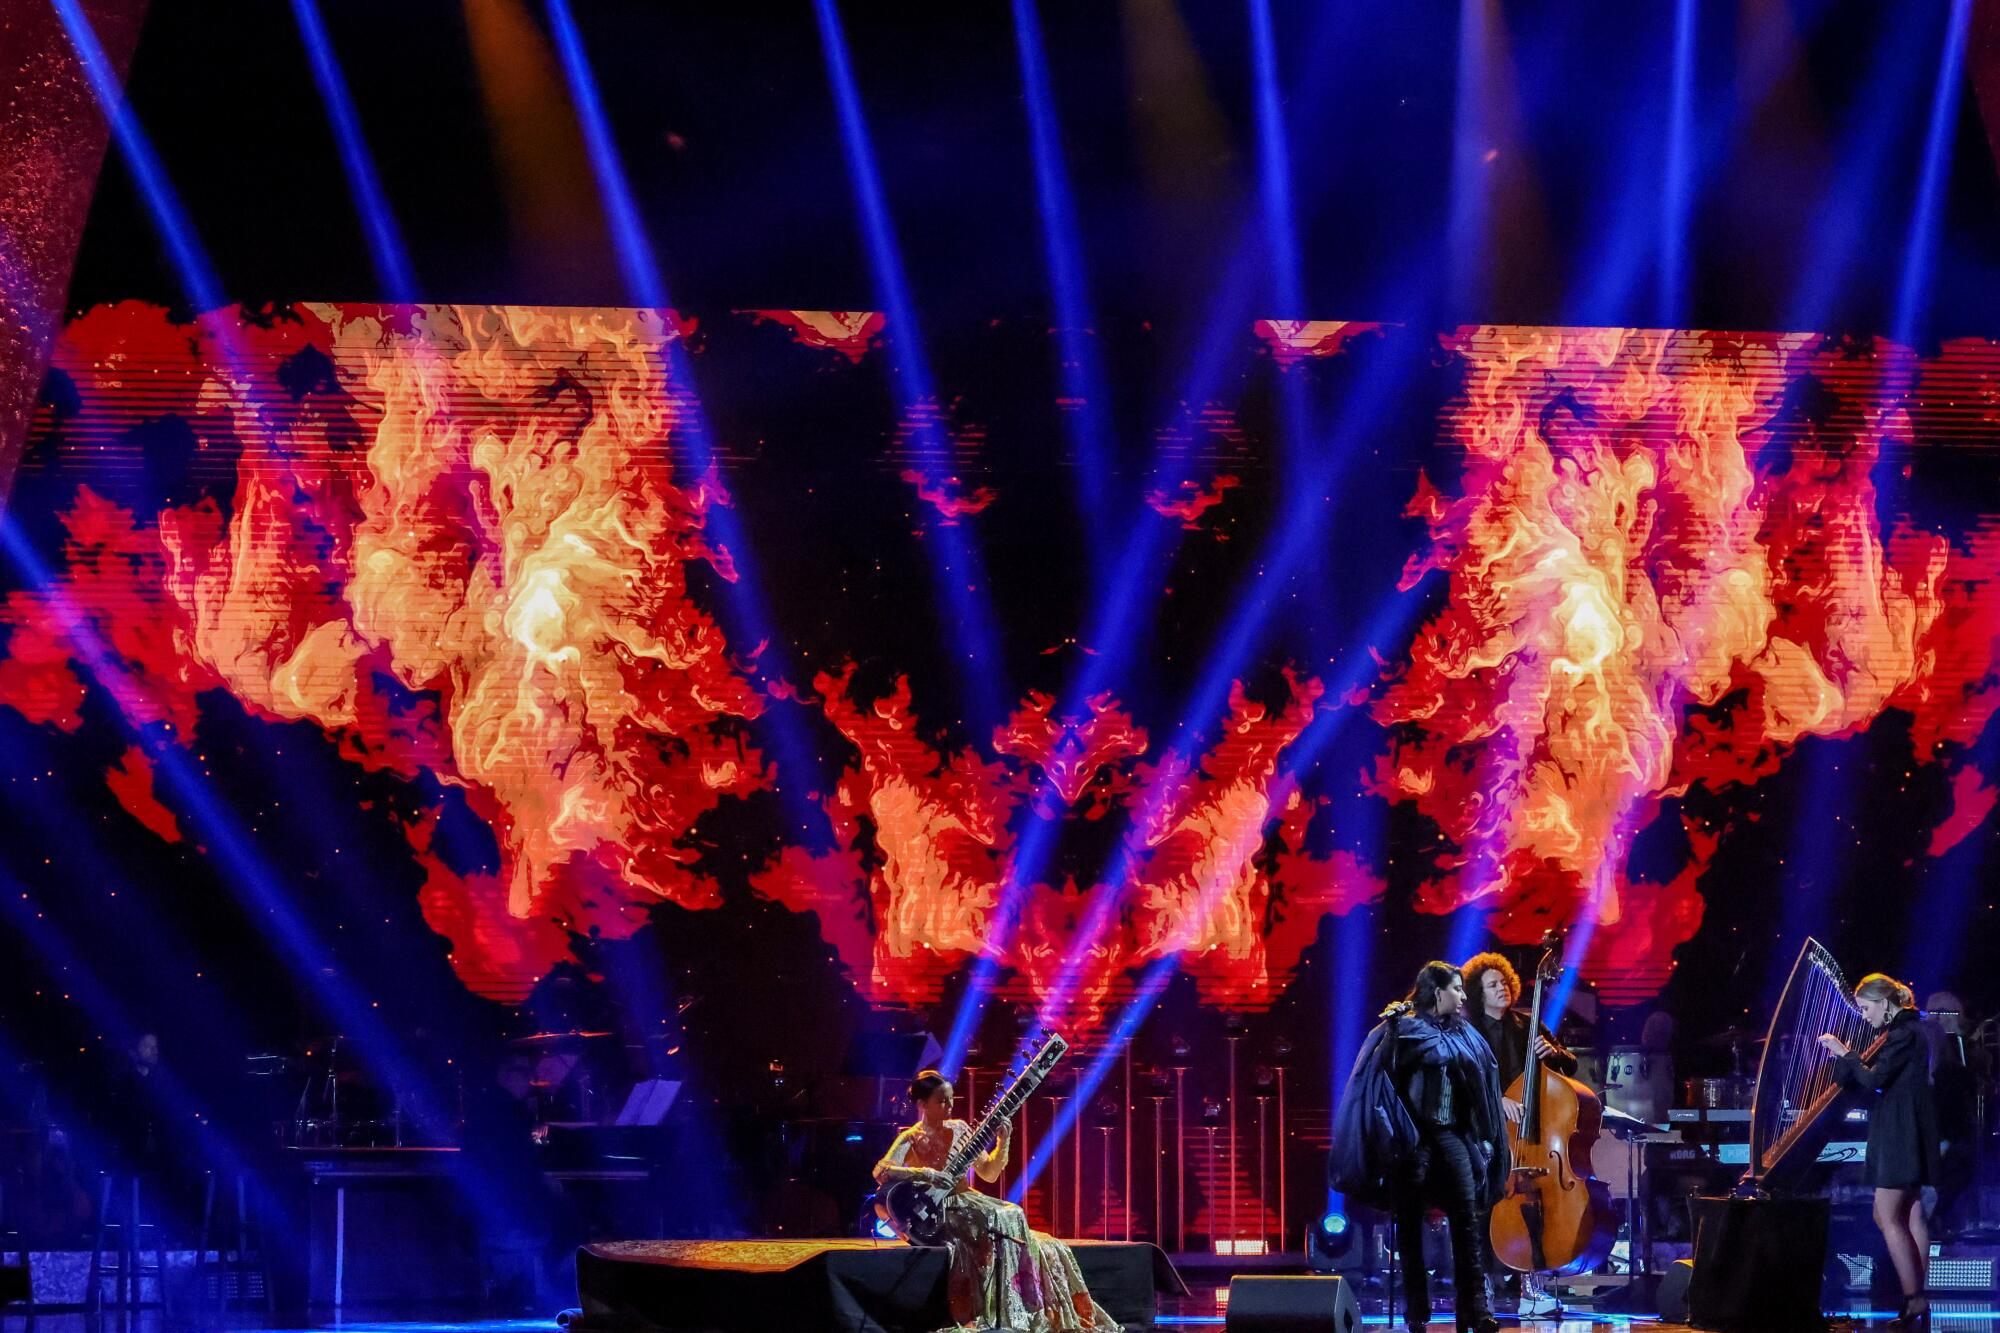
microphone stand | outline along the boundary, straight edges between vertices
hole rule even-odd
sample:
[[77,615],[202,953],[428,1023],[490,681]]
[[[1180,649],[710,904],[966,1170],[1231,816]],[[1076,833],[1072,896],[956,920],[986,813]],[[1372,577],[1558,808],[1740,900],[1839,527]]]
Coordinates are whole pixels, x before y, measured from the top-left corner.
[[[1389,1254],[1388,1273],[1387,1316],[1389,1325],[1393,1327],[1396,1321],[1398,1293],[1400,1289],[1398,1278],[1400,1255],[1400,1210],[1396,1208],[1392,1196],[1391,1221],[1391,1245]],[[1378,1015],[1379,1020],[1388,1021],[1414,1012],[1414,1007],[1406,998],[1390,1002]]]

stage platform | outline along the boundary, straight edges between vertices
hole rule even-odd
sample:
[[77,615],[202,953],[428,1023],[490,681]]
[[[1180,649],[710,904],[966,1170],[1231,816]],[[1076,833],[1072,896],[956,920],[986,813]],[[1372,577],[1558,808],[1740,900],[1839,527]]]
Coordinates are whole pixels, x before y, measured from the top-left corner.
[[[579,1299],[586,1328],[650,1327],[668,1333],[761,1333],[776,1328],[833,1333],[928,1333],[951,1324],[946,1295],[947,1253],[943,1248],[908,1246],[896,1241],[810,1240],[681,1241],[655,1240],[598,1243],[580,1249],[577,1260]],[[1069,1242],[1094,1297],[1121,1325],[1144,1327],[1153,1325],[1159,1296],[1185,1297],[1186,1289],[1162,1250],[1147,1243]]]

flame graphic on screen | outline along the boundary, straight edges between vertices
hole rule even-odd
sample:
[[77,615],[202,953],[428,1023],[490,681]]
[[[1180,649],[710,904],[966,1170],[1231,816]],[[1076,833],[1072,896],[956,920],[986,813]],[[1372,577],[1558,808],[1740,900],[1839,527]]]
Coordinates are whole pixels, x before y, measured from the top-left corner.
[[[1092,699],[1084,717],[1055,717],[1050,697],[1031,695],[993,736],[993,759],[968,751],[944,754],[920,738],[907,680],[867,706],[851,698],[852,671],[815,680],[821,708],[860,756],[825,804],[842,846],[822,857],[793,848],[756,882],[759,891],[797,910],[815,910],[863,992],[880,1002],[920,1004],[937,1000],[947,979],[973,957],[988,956],[1018,976],[1015,994],[1042,1004],[1046,1022],[1083,1031],[1095,1027],[1133,968],[1178,953],[1208,1001],[1233,1005],[1266,1005],[1312,939],[1321,912],[1344,912],[1380,894],[1380,880],[1300,854],[1285,856],[1275,882],[1257,863],[1271,825],[1293,795],[1278,778],[1278,758],[1314,716],[1320,682],[1287,676],[1289,700],[1275,712],[1234,689],[1218,741],[1202,753],[1144,761],[1148,736],[1109,695]],[[1117,817],[1132,872],[1127,882],[1023,884],[1019,925],[1009,932],[996,927],[1016,866],[1021,820],[1101,819]],[[1296,881],[1293,928],[1273,935],[1265,928],[1272,897]],[[1093,906],[1116,925],[1086,933]]]
[[[426,915],[470,987],[513,998],[568,954],[572,931],[630,932],[654,902],[713,908],[723,890],[696,862],[695,825],[725,801],[792,781],[752,740],[751,724],[772,708],[817,712],[846,749],[834,790],[815,792],[834,845],[784,845],[750,877],[752,891],[812,915],[862,994],[879,1003],[929,1004],[974,957],[1000,963],[1012,993],[1087,1031],[1149,961],[1176,955],[1211,1003],[1262,1006],[1281,990],[1324,920],[1390,895],[1388,869],[1355,852],[1313,853],[1309,832],[1351,774],[1286,771],[1286,752],[1326,709],[1364,708],[1381,732],[1365,792],[1427,816],[1438,837],[1396,871],[1421,911],[1480,908],[1504,939],[1528,941],[1549,924],[1592,923],[1587,970],[1625,999],[1652,992],[1703,918],[1702,878],[1729,827],[1694,817],[1681,797],[1756,785],[1806,738],[1852,736],[1892,711],[1907,715],[1914,763],[1941,765],[1955,804],[1928,844],[1942,856],[1990,816],[1996,791],[1970,754],[2000,699],[2000,538],[1989,525],[1953,541],[1894,517],[1895,464],[1925,432],[2000,426],[2000,360],[1991,344],[1953,344],[1922,364],[1902,348],[1821,338],[1623,330],[1467,329],[1442,340],[1464,377],[1440,424],[1459,476],[1418,478],[1408,505],[1429,531],[1403,582],[1441,575],[1449,594],[1372,687],[1334,701],[1317,678],[1285,671],[1280,698],[1238,685],[1197,753],[1164,745],[1169,723],[1108,692],[1071,715],[1030,689],[991,735],[952,749],[928,738],[905,679],[880,698],[857,695],[852,665],[820,663],[809,687],[753,677],[759,645],[730,644],[688,581],[693,565],[736,576],[707,519],[729,497],[717,475],[693,475],[675,444],[689,401],[661,352],[690,328],[665,311],[311,305],[173,324],[162,310],[130,303],[91,311],[64,333],[43,481],[62,480],[55,582],[7,595],[0,698],[29,721],[76,733],[94,686],[134,725],[194,748],[202,694],[223,690],[256,718],[317,725],[347,760],[411,788],[400,809]],[[189,836],[155,791],[145,750],[130,745],[104,776],[117,800],[161,839]],[[1282,362],[1337,355],[1361,325],[1268,323],[1255,330]],[[1055,840],[1088,826],[1107,831],[1108,859],[1040,858],[1046,882],[1020,883],[1027,832]],[[498,866],[461,865],[441,848],[449,805],[493,830]],[[880,317],[796,315],[787,326],[862,355]],[[1633,873],[1633,839],[1663,819],[1681,823],[1682,864]],[[94,681],[65,626],[81,616],[122,673]],[[1238,480],[1234,472],[1146,521],[1195,522]],[[908,468],[916,436],[910,419],[884,432],[883,485]],[[958,462],[977,462],[983,428],[937,409]],[[992,494],[920,496],[953,521],[970,521]]]
[[1451,581],[1446,607],[1416,634],[1407,669],[1377,705],[1392,737],[1376,788],[1429,814],[1450,842],[1424,900],[1433,911],[1480,904],[1504,940],[1530,942],[1546,927],[1595,917],[1594,967],[1663,979],[1674,946],[1692,937],[1703,915],[1697,885],[1719,835],[1688,820],[1690,859],[1668,884],[1633,882],[1626,873],[1632,837],[1696,782],[1713,789],[1757,781],[1804,736],[1850,736],[1893,707],[1913,713],[1919,760],[1976,735],[1991,714],[1990,690],[1975,704],[1967,690],[1991,672],[1994,552],[1990,539],[1969,551],[1900,524],[1882,531],[1873,474],[1886,442],[1910,440],[1911,358],[1888,345],[1855,349],[1814,337],[1740,337],[1686,332],[1509,328],[1470,330],[1448,341],[1468,367],[1464,393],[1448,424],[1467,466],[1456,497],[1421,484],[1412,508],[1429,523],[1431,545],[1406,570],[1406,585],[1435,568]]
[[[712,478],[677,479],[672,441],[676,400],[659,353],[676,331],[651,312],[446,307],[398,311],[307,305],[264,322],[210,314],[200,334],[168,325],[162,312],[128,305],[92,313],[71,327],[56,361],[92,405],[122,388],[143,392],[146,415],[189,422],[200,457],[239,453],[228,515],[212,500],[163,508],[148,524],[84,487],[63,519],[70,535],[59,589],[16,595],[8,608],[7,701],[33,719],[73,727],[80,688],[45,597],[67,596],[145,687],[136,724],[160,722],[191,738],[199,692],[224,688],[255,715],[320,724],[356,762],[459,787],[501,845],[499,874],[459,874],[433,852],[434,812],[407,829],[426,876],[423,905],[469,979],[518,987],[567,953],[567,931],[634,925],[651,899],[712,906],[716,886],[688,869],[687,830],[722,798],[767,784],[765,762],[734,723],[757,716],[765,702],[731,662],[720,630],[686,593],[685,564],[704,559],[728,576],[728,556],[706,546],[702,517],[719,496]],[[134,814],[159,828],[157,802],[130,763],[113,789]],[[67,427],[71,448],[109,447],[88,407]],[[204,341],[226,317],[248,364],[231,364]],[[292,386],[315,365],[325,377],[299,393]]]

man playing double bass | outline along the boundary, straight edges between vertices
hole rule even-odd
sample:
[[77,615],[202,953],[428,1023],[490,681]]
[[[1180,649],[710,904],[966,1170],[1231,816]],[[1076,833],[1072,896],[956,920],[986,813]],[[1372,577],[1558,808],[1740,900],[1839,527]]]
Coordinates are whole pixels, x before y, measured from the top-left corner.
[[[1530,1048],[1529,1017],[1515,1008],[1523,989],[1516,970],[1501,954],[1484,951],[1468,959],[1461,968],[1472,1003],[1472,1022],[1494,1052],[1499,1068],[1499,1087],[1507,1090],[1524,1073]],[[1500,1289],[1519,1284],[1521,1316],[1540,1316],[1560,1313],[1560,1302],[1542,1286],[1538,1273],[1516,1274],[1500,1265],[1492,1250],[1490,1236],[1482,1229],[1486,1267]],[[1545,1025],[1532,1038],[1543,1066],[1565,1076],[1573,1076],[1578,1068],[1578,1058],[1556,1041]],[[1503,1097],[1501,1107],[1509,1123],[1519,1123],[1523,1112],[1522,1103]]]

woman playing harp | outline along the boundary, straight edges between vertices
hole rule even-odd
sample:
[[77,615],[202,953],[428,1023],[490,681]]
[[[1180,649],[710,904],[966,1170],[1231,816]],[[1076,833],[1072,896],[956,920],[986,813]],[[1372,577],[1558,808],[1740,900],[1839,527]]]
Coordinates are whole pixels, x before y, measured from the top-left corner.
[[1929,1312],[1925,1292],[1930,1242],[1921,1197],[1923,1187],[1938,1177],[1939,1133],[1929,1082],[1928,1055],[1910,987],[1877,972],[1864,978],[1855,989],[1855,1000],[1869,1027],[1885,1032],[1879,1048],[1867,1064],[1839,1036],[1822,1033],[1818,1043],[1835,1058],[1834,1075],[1845,1086],[1871,1094],[1864,1181],[1874,1187],[1874,1216],[1896,1271],[1903,1296],[1902,1310],[1893,1328],[1928,1328]]
[[[1021,1207],[970,1189],[968,1181],[945,1178],[941,1172],[961,1139],[975,1131],[966,1120],[950,1118],[955,1094],[951,1083],[935,1070],[925,1070],[912,1082],[908,1094],[920,1113],[918,1122],[900,1133],[873,1171],[878,1185],[915,1177],[951,1190],[944,1211],[950,1257],[949,1304],[958,1329],[1012,1329],[1024,1333],[1120,1333],[1119,1326],[1092,1300],[1073,1254],[1065,1244],[1030,1228]],[[988,1182],[998,1179],[1007,1164],[1012,1124],[1004,1122],[992,1150],[973,1162],[973,1172]]]

